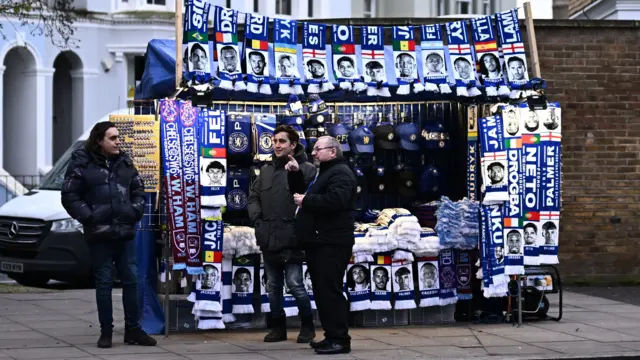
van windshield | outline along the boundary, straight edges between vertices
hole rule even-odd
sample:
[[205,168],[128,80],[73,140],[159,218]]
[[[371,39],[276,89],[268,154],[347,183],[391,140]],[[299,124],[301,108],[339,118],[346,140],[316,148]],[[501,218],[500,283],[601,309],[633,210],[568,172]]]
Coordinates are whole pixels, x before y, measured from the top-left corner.
[[55,164],[51,170],[45,175],[38,189],[45,190],[54,190],[61,191],[64,179],[64,175],[71,159],[71,156],[74,151],[84,145],[85,141],[81,140],[76,142],[71,146],[65,152]]

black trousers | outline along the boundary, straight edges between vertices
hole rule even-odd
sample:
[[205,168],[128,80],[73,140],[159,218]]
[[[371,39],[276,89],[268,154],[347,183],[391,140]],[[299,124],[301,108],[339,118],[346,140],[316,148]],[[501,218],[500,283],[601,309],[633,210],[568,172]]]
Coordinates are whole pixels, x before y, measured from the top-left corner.
[[312,282],[315,301],[322,326],[325,331],[324,335],[326,340],[343,345],[350,345],[351,338],[348,333],[348,319],[349,305],[343,294],[343,278],[349,261],[352,255],[352,246],[318,245],[306,249],[307,263]]

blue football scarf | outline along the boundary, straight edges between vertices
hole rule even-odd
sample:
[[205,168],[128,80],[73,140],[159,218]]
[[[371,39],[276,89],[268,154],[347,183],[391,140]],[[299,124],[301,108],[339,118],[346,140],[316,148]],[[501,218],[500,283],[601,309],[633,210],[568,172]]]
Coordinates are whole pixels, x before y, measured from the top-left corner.
[[419,307],[427,307],[440,305],[439,291],[440,287],[439,282],[439,262],[437,256],[431,256],[427,257],[416,258],[417,265],[420,298]]
[[448,76],[445,52],[445,47],[443,43],[442,33],[440,24],[434,24],[432,25],[421,25],[421,39],[422,61],[419,62],[423,69],[424,86],[426,91],[433,92],[439,92],[445,94],[452,93],[448,83]]
[[250,181],[249,170],[247,169],[230,168],[228,174],[227,201],[227,211],[232,212],[238,212],[245,211],[248,203],[249,185]]
[[391,305],[393,282],[391,260],[391,256],[383,255],[374,256],[375,262],[370,265],[370,271],[372,279],[371,298],[371,310],[391,310],[393,305]]
[[399,260],[392,262],[391,267],[393,283],[394,307],[395,310],[413,309],[416,308],[412,263],[408,261]]
[[293,20],[275,19],[274,20],[274,47],[276,76],[279,86],[279,94],[292,94],[301,95],[304,93],[301,85],[301,78],[298,65],[297,32],[298,22]]
[[285,313],[286,317],[291,317],[299,315],[299,311],[295,297],[290,293],[290,290],[285,282],[283,289],[283,309]]
[[312,309],[317,309],[313,290],[313,286],[307,264],[303,262],[303,279],[304,285],[310,300]]
[[485,206],[480,205],[480,228],[479,251],[479,257],[480,265],[476,275],[477,278],[482,280],[481,287],[486,298],[486,295],[492,285],[491,266],[492,259],[489,252],[490,246],[490,240],[488,228],[488,221],[484,207]]
[[332,40],[333,68],[335,77],[338,82],[341,89],[349,91],[352,90],[356,92],[360,92],[366,90],[367,86],[363,81],[357,65],[354,28],[350,25],[332,25],[332,30],[333,42]]
[[417,71],[417,65],[418,61],[416,56],[414,26],[393,26],[393,44],[392,44],[395,67],[396,78],[398,83],[398,87],[397,94],[402,95],[406,95],[410,94],[412,84],[414,94],[426,90],[420,82]]
[[254,313],[253,304],[253,283],[256,281],[254,272],[255,268],[253,260],[249,257],[233,258],[233,276],[232,281],[233,285],[232,296],[232,302],[233,306],[232,311],[233,314],[245,314]]
[[260,93],[270,95],[272,94],[270,83],[269,65],[268,61],[269,57],[268,26],[269,22],[269,18],[261,15],[247,13],[245,24],[246,67],[247,75],[247,91],[254,93]]
[[455,253],[456,253],[457,291],[457,296],[459,300],[471,300],[473,297],[473,291],[471,283],[472,277],[472,262],[471,260],[472,252],[468,250],[456,250]]
[[510,91],[506,84],[502,65],[500,53],[498,48],[496,35],[493,29],[491,16],[485,16],[471,19],[475,51],[477,60],[478,78],[484,85],[487,96],[502,96],[509,95]]
[[211,74],[209,46],[208,29],[208,23],[210,7],[210,3],[200,0],[188,0],[185,5],[185,17],[184,40],[186,42],[187,58],[187,70],[185,78],[192,85],[209,83],[211,79]]
[[561,111],[559,103],[549,103],[546,115],[542,120],[542,132],[540,137],[541,143],[541,180],[540,184],[541,203],[540,224],[541,222],[540,257],[540,264],[558,264],[558,249],[560,206],[561,172]]
[[519,25],[518,14],[518,9],[511,9],[511,10],[495,14],[496,18],[500,41],[501,50],[504,56],[504,66],[509,85],[511,89],[511,98],[520,98],[522,91],[529,85],[529,81],[525,50]]
[[328,68],[326,61],[327,57],[326,50],[326,25],[322,24],[312,24],[305,22],[303,24],[303,60],[306,68],[305,72],[308,85],[307,92],[311,94],[321,93],[334,90],[334,85],[330,82]]
[[347,267],[347,285],[348,299],[350,303],[350,311],[354,312],[358,311],[369,310],[371,307],[370,295],[371,297],[371,286],[369,272],[369,267],[367,263],[362,263],[354,264],[353,256]]
[[261,309],[261,313],[270,313],[270,306],[268,290],[268,280],[266,276],[266,272],[265,268],[264,261],[261,261],[260,268],[260,295]]
[[228,90],[232,90],[241,91],[246,90],[246,85],[243,80],[243,76],[241,66],[241,57],[238,46],[237,35],[237,20],[238,15],[236,10],[215,6],[214,26],[218,64],[218,77],[221,79],[219,87]]
[[262,162],[263,161],[269,161],[273,153],[273,135],[276,125],[276,116],[272,114],[259,114],[254,114],[253,133],[254,144],[253,145],[255,157],[255,160]]
[[455,22],[446,23],[446,28],[448,40],[448,47],[450,55],[449,62],[449,66],[453,71],[456,87],[456,95],[466,97],[474,97],[482,94],[476,87],[475,72],[475,59],[471,49],[465,25],[465,21],[457,21]]
[[472,105],[468,107],[467,128],[467,198],[472,201],[477,201],[478,197],[478,182],[477,178],[478,152],[478,121],[477,106]]
[[505,295],[509,278],[505,273],[505,256],[504,241],[503,210],[503,205],[494,204],[496,205],[485,205],[481,206],[483,213],[483,222],[486,227],[484,236],[486,236],[485,244],[486,248],[484,252],[487,256],[488,272],[484,274],[484,277],[491,277],[490,286],[484,289],[484,293],[485,297],[501,297]]
[[450,249],[445,249],[440,251],[439,258],[439,282],[440,280],[439,298],[440,306],[444,306],[457,303],[457,294],[456,269],[454,250]]
[[225,113],[219,110],[205,109],[202,112],[202,119],[200,135],[200,168],[201,174],[200,178],[201,190],[201,205],[207,207],[222,207],[226,206],[226,201],[225,197],[226,189],[226,184],[227,162],[226,158]]
[[493,204],[500,204],[509,200],[507,176],[507,153],[505,147],[502,118],[501,116],[498,115],[480,119],[481,143],[481,167],[483,179],[484,193],[484,198],[482,203],[486,205]]
[[196,290],[196,301],[194,309],[199,310],[218,311],[222,310],[221,292],[222,288],[222,258],[223,236],[224,228],[220,212],[216,210],[204,208],[201,213],[203,225],[202,228],[204,261],[203,262],[204,274],[200,276],[201,287]]
[[229,257],[223,257],[222,264],[222,286],[223,284],[222,293],[222,308],[223,322],[225,323],[234,322],[237,320],[233,314],[233,286],[233,258]]
[[386,74],[384,40],[384,28],[381,26],[361,26],[361,51],[362,67],[364,75],[364,80],[368,86],[367,91],[367,96],[375,96],[390,97],[388,80]]
[[232,156],[235,155],[247,155],[251,153],[251,114],[235,113],[229,113],[227,116],[227,124],[226,128],[227,132],[228,155]]

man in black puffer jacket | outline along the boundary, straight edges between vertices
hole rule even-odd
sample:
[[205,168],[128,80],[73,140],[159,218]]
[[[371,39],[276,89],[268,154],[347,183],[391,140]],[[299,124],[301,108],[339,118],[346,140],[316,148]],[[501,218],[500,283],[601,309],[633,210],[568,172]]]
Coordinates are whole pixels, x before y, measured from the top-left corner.
[[122,282],[125,319],[125,334],[124,341],[129,344],[152,346],[156,345],[156,340],[147,335],[140,327],[141,310],[138,303],[136,249],[134,239],[136,233],[135,224],[142,218],[145,204],[145,196],[143,183],[130,157],[119,150],[120,141],[118,131],[112,122],[101,122],[94,126],[84,147],[75,151],[66,172],[61,196],[62,204],[70,216],[82,224],[85,238],[88,243],[92,256],[98,313],[101,331],[98,347],[107,348],[112,346],[113,313],[112,304],[113,262]]

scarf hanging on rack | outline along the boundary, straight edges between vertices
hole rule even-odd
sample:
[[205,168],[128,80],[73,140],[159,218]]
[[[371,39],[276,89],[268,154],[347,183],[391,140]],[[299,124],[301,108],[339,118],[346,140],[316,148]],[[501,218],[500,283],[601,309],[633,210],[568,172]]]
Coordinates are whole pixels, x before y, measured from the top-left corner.
[[211,79],[211,74],[209,46],[208,29],[208,25],[209,13],[211,4],[207,2],[188,0],[185,5],[184,39],[188,56],[186,56],[187,60],[187,70],[185,80],[189,81],[190,85],[207,84]]
[[456,269],[454,250],[450,249],[445,249],[440,252],[439,257],[439,277],[440,285],[439,296],[440,306],[444,306],[457,303],[457,294]]
[[165,191],[167,195],[166,208],[168,216],[169,229],[171,238],[173,263],[172,270],[182,270],[186,269],[187,256],[186,232],[183,173],[183,168],[181,138],[181,127],[180,114],[181,102],[174,100],[160,100],[159,110],[160,116],[162,136],[162,156],[163,162]]
[[481,170],[483,178],[484,198],[482,203],[486,205],[493,204],[500,204],[509,200],[509,196],[507,182],[507,154],[505,147],[502,118],[500,115],[480,119],[481,143]]
[[306,263],[307,262],[303,263],[303,282],[308,295],[311,302],[312,309],[317,309],[315,300],[314,296],[313,287],[310,274]]
[[372,277],[371,300],[371,310],[392,310],[391,300],[392,296],[392,291],[391,262],[391,256],[381,255],[375,257],[376,261],[370,265],[370,272]]
[[222,259],[223,237],[224,227],[221,214],[220,209],[201,208],[201,215],[203,224],[202,229],[204,259],[203,263],[204,273],[201,277],[202,286],[198,295],[197,293],[195,309],[199,310],[222,311],[222,305],[221,299]]
[[298,65],[297,30],[298,22],[293,20],[275,19],[274,20],[274,45],[276,77],[279,85],[279,94],[292,94],[301,95],[304,93],[301,85],[301,78]]
[[477,201],[478,197],[478,182],[477,178],[478,172],[477,173],[478,157],[478,108],[475,104],[468,107],[467,120],[467,197],[472,201]]
[[445,53],[445,47],[442,39],[441,24],[436,24],[432,25],[421,25],[421,40],[422,60],[420,63],[423,68],[424,87],[426,91],[435,92],[439,92],[445,94],[451,93],[451,88],[449,87]]
[[488,227],[488,220],[482,204],[480,207],[480,236],[478,244],[479,251],[478,268],[476,275],[477,278],[482,280],[481,287],[486,298],[486,292],[489,291],[483,289],[488,289],[492,286],[491,265],[492,256],[489,252],[490,246],[490,241]]
[[559,103],[549,103],[545,116],[542,120],[541,149],[541,210],[540,217],[541,229],[539,237],[540,251],[540,264],[558,264],[558,247],[560,208],[561,171],[561,142],[562,138],[561,131],[561,109]]
[[506,84],[504,79],[503,68],[495,34],[492,24],[492,16],[486,16],[477,18],[471,19],[475,51],[477,60],[478,80],[484,85],[487,96],[508,96],[510,91]]
[[329,80],[328,73],[328,69],[326,61],[326,25],[322,24],[310,24],[306,22],[303,25],[303,60],[306,68],[305,73],[308,85],[307,92],[311,94],[317,93],[321,93],[334,90],[334,86]]
[[295,297],[291,293],[285,280],[283,290],[283,309],[285,313],[286,317],[292,317],[298,315],[299,311]]
[[416,308],[414,286],[412,267],[412,263],[407,261],[392,261],[391,268],[393,275],[393,280],[394,309],[397,310],[412,309]]
[[413,84],[413,92],[416,93],[426,90],[420,82],[417,71],[417,60],[415,48],[415,35],[413,26],[393,26],[393,41],[392,45],[395,64],[395,72],[398,84],[397,94],[404,95],[410,94],[411,87]]
[[222,308],[223,322],[225,323],[234,322],[237,320],[233,314],[233,258],[229,257],[223,257],[222,264]]
[[530,110],[527,103],[520,103],[519,110],[520,125],[522,132],[522,168],[524,197],[523,207],[524,265],[540,265],[538,241],[538,235],[540,232],[540,167],[541,163],[540,146],[540,134],[541,130],[540,117],[545,114],[544,110],[540,111]]
[[352,90],[360,92],[367,88],[366,84],[362,81],[362,76],[359,71],[356,60],[355,41],[355,36],[353,26],[349,25],[332,25],[332,31],[333,39],[332,44],[333,68],[335,77],[339,84],[340,88],[347,91]]
[[228,173],[227,202],[227,211],[232,212],[239,212],[246,211],[248,200],[250,184],[250,180],[249,169],[243,168],[230,167]]
[[270,305],[268,293],[269,293],[268,283],[268,279],[266,273],[264,262],[261,255],[260,274],[260,295],[261,309],[261,313],[270,313]]
[[200,168],[201,174],[200,178],[201,190],[201,205],[207,207],[221,207],[226,206],[226,197],[225,199],[227,176],[226,141],[225,131],[226,123],[224,111],[208,109],[204,109],[202,112],[203,119],[200,134],[201,138],[200,143]]
[[524,89],[529,85],[529,81],[525,50],[519,25],[517,8],[507,11],[495,14],[496,18],[498,30],[500,37],[500,44],[504,57],[504,63],[506,71],[506,75],[511,91],[510,97],[516,99],[520,98]]
[[473,297],[473,291],[471,282],[472,280],[472,251],[468,250],[455,250],[456,258],[456,271],[457,275],[456,279],[457,285],[457,296],[459,300],[471,300]]
[[254,261],[249,257],[233,258],[233,277],[232,281],[233,285],[232,298],[233,303],[232,314],[250,314],[254,313],[253,304],[253,294],[255,277],[254,270],[255,270]]
[[367,92],[367,96],[375,96],[390,97],[389,86],[386,74],[384,40],[384,28],[380,26],[361,26],[361,51],[363,78],[368,87]]
[[371,307],[370,295],[371,297],[371,288],[369,270],[369,265],[366,263],[353,264],[353,256],[347,267],[347,288],[350,305],[350,311],[354,312],[356,311],[369,310]]
[[486,238],[485,244],[487,247],[485,253],[488,257],[487,261],[488,265],[488,272],[484,274],[484,277],[491,277],[490,286],[484,289],[484,293],[485,297],[501,297],[505,295],[509,278],[505,273],[505,263],[504,259],[505,255],[504,242],[504,231],[502,215],[502,209],[503,205],[496,204],[494,205],[485,205],[481,206],[484,213],[483,218],[486,228],[485,232]]
[[236,10],[215,6],[215,13],[214,26],[218,64],[218,77],[221,79],[219,87],[228,90],[242,91],[246,89],[246,84],[244,83],[241,65],[241,58],[238,45],[237,36],[237,25],[238,15]]
[[427,307],[440,305],[439,290],[440,287],[439,282],[439,272],[438,268],[439,264],[437,255],[425,257],[417,258],[418,281],[420,294],[420,300],[419,307]]
[[254,141],[253,148],[254,148],[255,160],[262,162],[263,161],[269,161],[273,153],[273,133],[277,124],[276,115],[272,114],[267,114],[255,113],[253,116],[253,137]]
[[251,115],[247,113],[229,113],[227,116],[226,132],[227,136],[228,151],[228,155],[247,155],[251,153]]
[[265,16],[248,13],[246,16],[245,27],[246,61],[247,83],[247,91],[253,93],[260,93],[270,95],[272,94],[270,83],[269,64],[269,51],[268,32],[269,18]]
[[448,40],[448,47],[450,55],[449,62],[449,66],[453,71],[456,87],[456,93],[458,96],[473,97],[481,95],[481,92],[476,88],[475,71],[475,61],[469,41],[464,21],[446,23],[446,28]]

